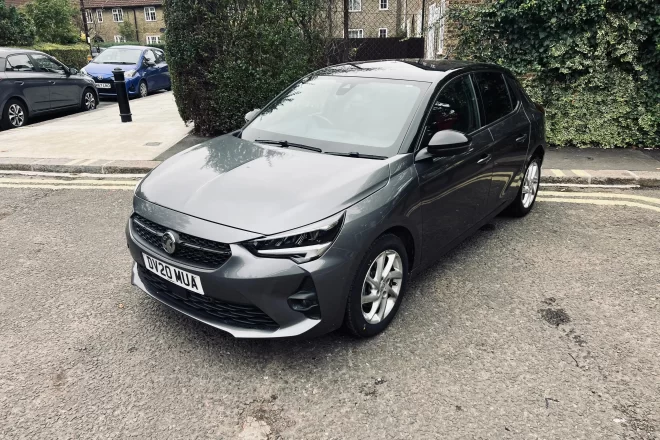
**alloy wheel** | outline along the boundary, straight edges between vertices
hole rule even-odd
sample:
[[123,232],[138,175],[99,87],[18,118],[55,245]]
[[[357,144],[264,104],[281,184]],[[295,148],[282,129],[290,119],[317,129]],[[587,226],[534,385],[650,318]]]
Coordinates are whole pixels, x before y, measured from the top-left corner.
[[25,115],[23,110],[21,106],[17,104],[10,104],[8,111],[8,117],[10,122],[12,126],[16,127],[20,127],[24,125],[25,119]]
[[535,198],[538,191],[540,176],[540,169],[537,161],[533,161],[529,166],[526,172],[525,176],[523,180],[522,195],[522,204],[525,209],[529,208],[533,202]]
[[94,94],[91,92],[87,92],[85,95],[85,109],[87,110],[91,110],[96,108],[96,100]]
[[142,82],[141,82],[139,86],[139,91],[140,97],[145,97],[148,95],[148,91],[146,83]]
[[402,262],[400,255],[395,250],[385,250],[374,260],[369,269],[365,278],[362,289],[361,302],[363,316],[368,323],[375,324],[381,322],[387,317],[394,307],[401,290],[403,277]]

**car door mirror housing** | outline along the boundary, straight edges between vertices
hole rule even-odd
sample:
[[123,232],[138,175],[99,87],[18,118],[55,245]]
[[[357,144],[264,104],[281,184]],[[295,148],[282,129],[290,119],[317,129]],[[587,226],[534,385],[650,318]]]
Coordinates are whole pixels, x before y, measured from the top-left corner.
[[257,115],[261,110],[262,109],[255,109],[245,114],[245,119],[246,123],[251,122]]
[[470,137],[460,132],[453,130],[443,130],[434,134],[428,144],[427,149],[428,153],[433,156],[440,157],[452,156],[463,153],[469,150],[471,139]]
[[156,65],[156,63],[154,61],[150,60],[145,60],[144,62],[145,66],[150,67],[152,67]]
[[78,70],[74,68],[69,68],[68,71],[69,75],[76,75],[78,74]]

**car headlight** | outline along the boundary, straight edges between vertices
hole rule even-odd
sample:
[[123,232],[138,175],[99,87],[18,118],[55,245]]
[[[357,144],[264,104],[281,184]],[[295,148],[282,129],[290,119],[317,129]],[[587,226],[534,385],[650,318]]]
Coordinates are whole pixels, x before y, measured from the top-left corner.
[[84,67],[80,69],[80,72],[84,75],[88,75],[89,77],[89,75],[85,68]]
[[298,263],[304,263],[321,257],[330,247],[336,238],[343,224],[344,218],[343,212],[308,226],[284,233],[246,242],[244,246],[254,254],[258,256],[274,258],[289,258]]
[[132,70],[126,71],[124,76],[126,77],[124,78],[131,78],[137,75],[137,71],[133,69]]

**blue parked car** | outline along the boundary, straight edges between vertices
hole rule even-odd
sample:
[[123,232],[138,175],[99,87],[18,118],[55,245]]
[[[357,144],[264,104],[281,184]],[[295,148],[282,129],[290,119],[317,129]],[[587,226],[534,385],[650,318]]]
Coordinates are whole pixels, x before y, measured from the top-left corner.
[[118,67],[125,71],[126,86],[129,97],[144,97],[153,91],[163,89],[169,90],[171,86],[170,75],[164,52],[157,48],[142,46],[123,45],[110,47],[102,52],[80,71],[93,78],[100,96],[115,97],[116,91],[112,71]]

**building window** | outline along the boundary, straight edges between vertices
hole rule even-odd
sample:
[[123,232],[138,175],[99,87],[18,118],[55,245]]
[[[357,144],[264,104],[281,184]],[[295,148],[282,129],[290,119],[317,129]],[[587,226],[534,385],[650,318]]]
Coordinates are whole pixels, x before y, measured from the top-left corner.
[[160,37],[159,35],[157,36],[147,36],[146,39],[147,44],[160,44]]
[[114,38],[114,42],[117,43],[121,43],[126,41],[125,37],[120,35],[115,35]]
[[348,37],[351,38],[362,38],[364,37],[364,33],[363,29],[349,29],[348,32]]
[[112,9],[113,21],[116,22],[123,22],[123,12],[122,8],[114,8]]
[[387,10],[389,9],[388,4],[389,3],[388,0],[379,0],[379,10]]
[[102,23],[103,21],[103,10],[101,9],[97,9],[96,12],[97,17],[97,21],[98,23]]
[[92,23],[94,22],[93,17],[93,12],[89,9],[85,9],[86,22],[88,23]]
[[387,28],[379,28],[379,35],[378,33],[379,38],[387,38],[388,31]]
[[156,21],[156,11],[155,7],[145,7],[144,10],[145,17],[145,21]]
[[360,12],[361,10],[361,0],[348,0],[349,6],[348,5],[349,11],[350,12]]

